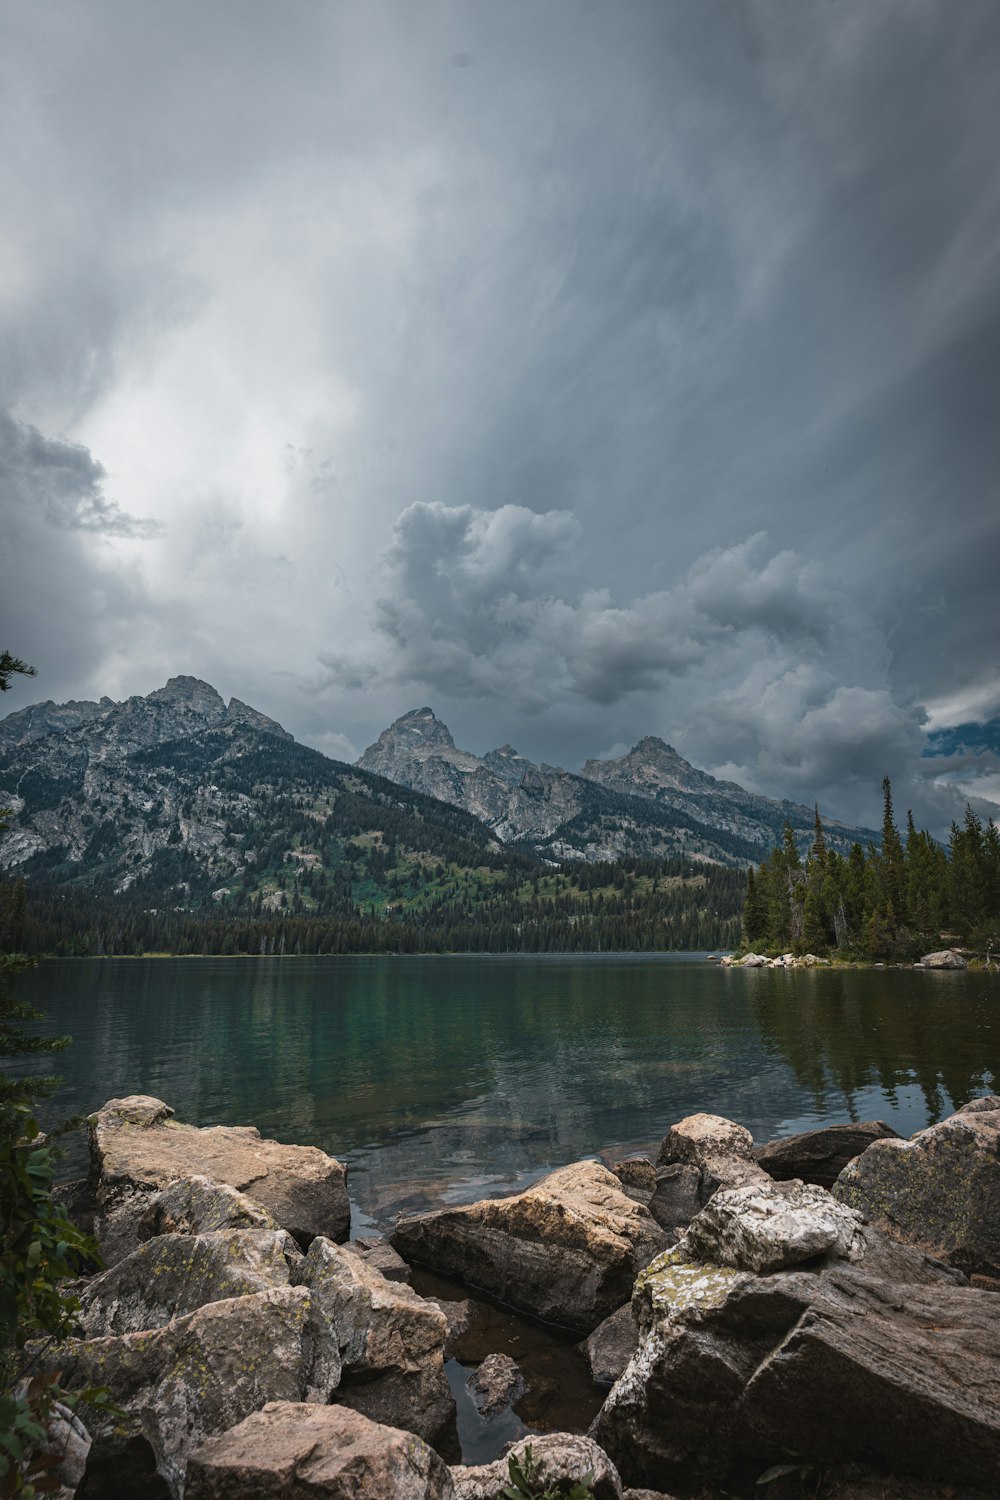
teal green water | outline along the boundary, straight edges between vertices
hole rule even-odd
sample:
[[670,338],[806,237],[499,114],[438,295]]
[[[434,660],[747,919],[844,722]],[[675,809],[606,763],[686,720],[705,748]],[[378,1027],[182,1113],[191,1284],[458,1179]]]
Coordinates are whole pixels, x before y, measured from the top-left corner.
[[58,1062],[66,1084],[46,1112],[48,1120],[94,1109],[110,1096],[142,1092],[161,1098],[192,1123],[251,1123],[281,1141],[315,1144],[347,1161],[358,1224],[390,1222],[398,1210],[466,1200],[521,1186],[551,1167],[592,1154],[651,1148],[677,1119],[698,1109],[724,1114],[746,1124],[758,1140],[845,1118],[883,1118],[906,1135],[1000,1081],[1000,980],[997,976],[903,971],[729,971],[692,954],[663,956],[208,959],[46,961],[20,981],[22,995],[47,1013],[46,1029],[75,1038]]

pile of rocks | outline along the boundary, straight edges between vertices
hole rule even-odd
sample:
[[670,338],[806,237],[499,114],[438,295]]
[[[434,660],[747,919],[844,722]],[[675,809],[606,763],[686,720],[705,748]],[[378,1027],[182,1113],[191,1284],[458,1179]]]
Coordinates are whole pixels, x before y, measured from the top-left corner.
[[[112,1100],[92,1121],[94,1222],[109,1268],[80,1286],[82,1337],[58,1355],[64,1385],[106,1384],[121,1413],[82,1412],[92,1441],[71,1483],[79,1500],[217,1500],[304,1496],[370,1500],[499,1500],[509,1480],[507,1457],[472,1469],[455,1464],[455,1409],[444,1369],[448,1332],[441,1305],[407,1286],[407,1260],[420,1261],[535,1316],[576,1330],[607,1397],[589,1435],[533,1436],[512,1449],[522,1465],[528,1441],[548,1484],[589,1483],[597,1500],[745,1492],[770,1465],[814,1466],[857,1464],[865,1473],[910,1475],[900,1493],[932,1495],[935,1482],[985,1496],[1000,1490],[1000,1098],[982,1098],[906,1142],[880,1122],[833,1127],[756,1148],[747,1130],[716,1115],[693,1115],[670,1129],[656,1161],[631,1157],[609,1170],[590,1160],[560,1169],[520,1194],[400,1220],[389,1244],[345,1246],[349,1223],[344,1168],[321,1152],[261,1141],[256,1131],[180,1126],[159,1100]],[[525,1386],[510,1358],[485,1360],[470,1387],[485,1418],[517,1401]]]

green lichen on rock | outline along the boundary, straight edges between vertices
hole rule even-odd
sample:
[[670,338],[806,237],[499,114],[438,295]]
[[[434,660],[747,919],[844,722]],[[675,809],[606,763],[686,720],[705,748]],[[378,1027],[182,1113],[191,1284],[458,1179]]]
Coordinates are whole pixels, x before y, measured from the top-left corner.
[[633,1294],[633,1307],[641,1331],[645,1331],[662,1319],[694,1311],[704,1311],[721,1306],[736,1287],[750,1278],[746,1272],[730,1267],[685,1259],[679,1247],[674,1247],[659,1256],[638,1275]]

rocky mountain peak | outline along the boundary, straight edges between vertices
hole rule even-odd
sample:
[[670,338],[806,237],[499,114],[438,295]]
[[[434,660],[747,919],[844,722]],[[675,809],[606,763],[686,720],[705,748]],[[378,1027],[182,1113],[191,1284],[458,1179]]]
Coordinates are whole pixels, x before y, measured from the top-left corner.
[[673,747],[657,736],[645,736],[637,742],[630,752],[630,756],[639,757],[650,759],[663,756],[667,756],[675,760],[682,759]]
[[190,675],[179,675],[170,678],[164,686],[146,695],[144,702],[165,704],[175,709],[192,711],[212,720],[218,721],[225,716],[226,708],[224,700],[213,686]]
[[370,757],[403,754],[423,759],[431,755],[455,750],[455,742],[446,725],[438,719],[429,706],[409,711],[398,718],[380,735],[378,741],[367,749],[359,764],[375,770],[369,763]]

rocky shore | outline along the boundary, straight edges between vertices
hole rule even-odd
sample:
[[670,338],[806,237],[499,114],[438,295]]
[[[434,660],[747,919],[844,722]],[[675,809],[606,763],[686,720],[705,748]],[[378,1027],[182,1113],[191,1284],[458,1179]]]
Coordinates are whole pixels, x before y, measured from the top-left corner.
[[[606,1397],[588,1433],[539,1433],[513,1444],[516,1462],[538,1467],[535,1493],[584,1483],[598,1500],[819,1495],[835,1500],[972,1499],[1000,1495],[1000,1097],[982,1097],[906,1141],[881,1122],[849,1123],[758,1146],[739,1124],[705,1113],[673,1125],[654,1160],[632,1156],[610,1170],[590,1160],[564,1166],[519,1194],[400,1219],[388,1239],[351,1242],[345,1168],[319,1150],[264,1141],[252,1127],[191,1127],[155,1098],[112,1099],[91,1119],[91,1176],[63,1191],[73,1214],[94,1228],[107,1268],[79,1284],[81,1337],[34,1360],[62,1372],[63,1386],[105,1385],[118,1411],[83,1408],[51,1434],[62,1455],[60,1500],[305,1500],[500,1500],[510,1482],[509,1454],[481,1466],[462,1465],[447,1360],[463,1325],[463,1304],[421,1296],[408,1284],[411,1263],[430,1267],[531,1316],[575,1331]],[[511,1412],[528,1389],[516,1362],[500,1349],[481,1360],[468,1389],[484,1421]]]

